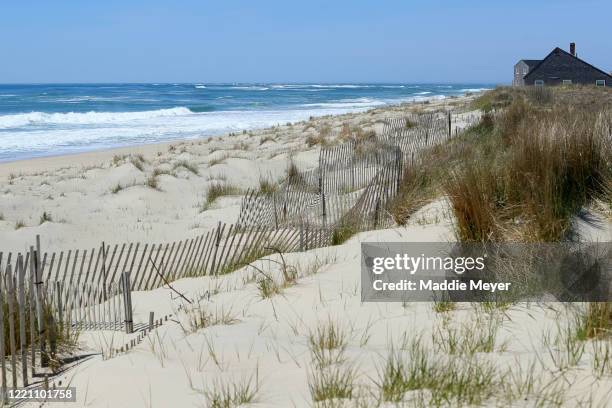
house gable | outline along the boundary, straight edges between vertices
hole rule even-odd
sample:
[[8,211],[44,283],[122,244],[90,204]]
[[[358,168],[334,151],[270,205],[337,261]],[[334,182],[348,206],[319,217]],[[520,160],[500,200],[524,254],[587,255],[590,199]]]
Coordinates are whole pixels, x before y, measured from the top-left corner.
[[570,80],[574,83],[594,85],[597,80],[604,80],[607,87],[612,85],[612,76],[565,51],[557,47],[545,58],[539,63],[531,69],[523,79],[525,85],[532,85],[537,81],[543,81],[543,83],[553,85],[560,84],[565,80]]

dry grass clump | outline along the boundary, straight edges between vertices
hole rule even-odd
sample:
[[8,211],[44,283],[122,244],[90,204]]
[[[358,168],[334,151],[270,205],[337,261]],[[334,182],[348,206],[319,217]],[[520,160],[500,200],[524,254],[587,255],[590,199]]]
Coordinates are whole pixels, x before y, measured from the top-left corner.
[[318,145],[324,147],[328,145],[329,145],[329,143],[327,137],[320,134],[316,134],[318,135],[309,135],[305,140],[305,142],[308,147],[312,147]]
[[199,171],[197,165],[186,160],[181,160],[174,164],[173,168],[176,170],[180,168],[183,168],[188,171],[194,174],[195,175],[199,175]]
[[[65,362],[79,350],[79,338],[80,332],[71,325],[59,319],[49,306],[44,306],[43,313],[47,325],[45,334],[47,343],[45,358],[49,363],[49,367],[53,373],[57,373]],[[17,294],[14,290],[12,302],[13,304],[12,312],[13,316],[10,316],[11,309],[8,304],[7,293],[4,294],[0,300],[0,307],[2,310],[5,322],[0,333],[4,338],[6,357],[10,356],[10,326],[6,321],[10,319],[14,324],[14,340],[18,347],[21,343],[20,335],[21,331],[19,315]],[[32,344],[32,340],[39,342],[38,332],[31,334],[31,316],[27,312],[25,316],[24,345],[28,348]],[[25,296],[26,302],[24,307],[28,311],[31,307],[29,300],[31,298],[29,289],[26,289]],[[19,359],[20,351],[17,349],[17,358]]]
[[331,245],[341,245],[349,239],[354,235],[360,232],[360,224],[353,219],[350,214],[341,219],[334,227],[332,234],[331,241]]
[[146,162],[143,155],[142,154],[139,154],[135,155],[131,155],[130,158],[130,163],[140,171],[144,171],[144,165]]
[[406,353],[392,348],[383,367],[379,370],[376,384],[380,394],[380,400],[393,403],[412,402],[411,406],[426,407],[480,405],[495,395],[500,390],[500,377],[491,363],[487,361],[480,361],[474,357],[464,358],[448,358],[428,351],[423,345],[420,338],[416,338],[408,345]]
[[[219,164],[222,164],[226,159],[230,157],[230,155],[228,154],[224,154],[219,157],[211,159],[208,163],[208,166],[209,168]],[[213,152],[212,150],[211,153]]]
[[259,142],[260,146],[266,143],[267,142],[275,142],[275,137],[270,135],[260,138]]
[[201,211],[206,211],[219,197],[237,194],[241,191],[239,188],[229,183],[225,182],[214,182],[208,187],[206,200],[201,207]]
[[486,92],[472,101],[471,106],[474,109],[479,109],[485,112],[488,112],[509,106],[517,94],[511,88],[503,87],[497,87],[496,89]]
[[526,241],[555,241],[570,234],[571,217],[578,212],[582,206],[597,198],[605,196],[605,187],[612,176],[612,153],[606,132],[612,127],[612,116],[609,112],[596,113],[586,110],[564,107],[543,110],[518,100],[496,119],[494,128],[489,130],[486,140],[481,139],[472,144],[472,149],[461,165],[451,170],[445,186],[456,219],[457,235],[462,241],[483,241],[522,237]]
[[[309,375],[308,384],[313,403],[323,403],[341,400],[351,400],[355,392],[355,387],[356,371],[353,367],[349,367],[337,365],[329,368],[314,371]],[[324,404],[318,406],[329,406]]]
[[[279,282],[270,274],[252,265],[251,266],[255,268],[259,274],[257,281],[257,287],[261,298],[266,299],[282,293],[284,289],[293,286],[297,283],[298,275],[298,269],[293,265],[287,264],[281,252],[277,250],[276,251],[281,257],[281,262],[278,262],[281,274],[281,282]],[[271,253],[273,249],[268,249],[267,252],[259,253],[255,253],[250,256],[253,260],[261,258],[261,256]]]
[[290,159],[286,170],[286,178],[287,184],[292,185],[299,185],[305,183],[304,179],[293,159]]
[[[437,351],[452,355],[472,355],[476,353],[489,353],[495,350],[497,335],[498,331],[502,324],[502,320],[500,316],[494,313],[489,316],[486,320],[480,315],[476,316],[473,320],[459,324],[454,324],[448,321],[444,321],[441,325],[437,326],[432,335],[432,343]],[[501,344],[500,349],[503,350],[505,346]]]
[[52,222],[52,215],[49,213],[45,211],[44,211],[40,218],[40,220],[39,224],[41,224],[41,225],[46,222]]
[[116,185],[112,187],[110,191],[112,194],[116,194],[123,190],[125,187],[119,183],[116,184]]
[[185,312],[187,316],[187,327],[183,326],[183,330],[188,334],[197,332],[198,330],[213,326],[222,325],[231,325],[236,323],[239,321],[234,313],[230,310],[226,310],[222,308],[218,308],[211,312],[205,305],[198,304],[198,305],[190,308]]
[[553,89],[549,87],[544,87],[534,86],[532,87],[527,87],[525,91],[528,99],[535,104],[540,105],[549,105],[553,103],[554,99],[554,94]]
[[339,134],[338,139],[342,141],[352,141],[357,144],[371,142],[376,139],[376,132],[373,130],[365,130],[360,126],[351,126],[347,123],[344,123],[341,129]]
[[579,312],[576,318],[577,336],[580,340],[585,340],[591,338],[605,337],[612,335],[612,302],[591,302],[586,304],[585,310]]
[[15,224],[15,230],[21,229],[22,228],[26,226],[25,222],[21,220],[18,220]]
[[327,322],[319,323],[315,330],[311,331],[308,338],[308,344],[314,362],[317,368],[324,368],[334,364],[342,363],[344,360],[343,354],[348,344],[348,332],[337,322],[330,319]]
[[272,194],[277,191],[279,185],[268,178],[260,176],[259,183],[259,191],[264,194],[268,195]]
[[116,167],[123,163],[127,156],[125,155],[114,155],[111,163],[112,165],[112,166]]
[[146,186],[155,190],[159,190],[159,185],[158,178],[154,175],[156,174],[152,174],[146,179],[145,184]]
[[234,382],[225,382],[217,381],[213,383],[212,387],[205,391],[201,391],[204,395],[207,401],[207,407],[212,408],[236,408],[250,404],[255,403],[260,390],[260,385],[257,371],[254,376],[249,378]]

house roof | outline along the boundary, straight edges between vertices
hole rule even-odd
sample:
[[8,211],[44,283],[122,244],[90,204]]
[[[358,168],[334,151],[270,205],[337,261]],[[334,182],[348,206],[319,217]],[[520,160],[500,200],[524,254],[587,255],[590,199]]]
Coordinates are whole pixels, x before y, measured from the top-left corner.
[[535,66],[539,64],[542,61],[540,60],[527,59],[523,59],[519,61],[521,61],[523,62],[531,69]]
[[534,66],[530,68],[529,73],[523,78],[526,79],[532,75],[539,67],[542,63],[548,59],[554,54],[556,54],[560,52],[572,57],[599,72],[603,74],[612,80],[612,76],[606,72],[571,54],[558,47],[554,48],[545,58],[541,60]]

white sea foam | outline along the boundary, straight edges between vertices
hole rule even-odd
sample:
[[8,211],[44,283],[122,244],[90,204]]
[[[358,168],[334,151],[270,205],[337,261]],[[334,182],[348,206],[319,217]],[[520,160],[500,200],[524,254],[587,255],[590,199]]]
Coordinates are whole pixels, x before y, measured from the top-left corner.
[[254,90],[263,91],[271,89],[269,87],[255,86],[232,86],[231,89],[238,90]]
[[469,92],[479,92],[491,89],[489,88],[466,88],[458,90],[458,92],[464,93]]
[[223,111],[194,113],[183,107],[155,111],[114,113],[107,112],[87,113],[46,114],[35,112],[29,114],[0,116],[0,161],[72,152],[88,151],[107,148],[159,142],[177,139],[187,139],[238,131],[245,129],[265,128],[284,123],[306,120],[311,116],[321,116],[367,110],[366,106],[353,106],[329,107],[313,107],[291,110],[257,111]]
[[143,120],[162,117],[182,116],[192,114],[188,108],[182,107],[175,108],[136,112],[87,112],[81,113],[77,112],[59,113],[55,113],[33,112],[20,114],[0,115],[0,129],[8,129],[19,128],[27,126],[62,125],[88,125],[122,123],[137,120]]
[[333,108],[335,109],[352,108],[367,108],[379,106],[387,104],[388,103],[384,101],[366,98],[360,98],[356,99],[343,99],[338,101],[330,102],[312,103],[300,105],[306,107]]

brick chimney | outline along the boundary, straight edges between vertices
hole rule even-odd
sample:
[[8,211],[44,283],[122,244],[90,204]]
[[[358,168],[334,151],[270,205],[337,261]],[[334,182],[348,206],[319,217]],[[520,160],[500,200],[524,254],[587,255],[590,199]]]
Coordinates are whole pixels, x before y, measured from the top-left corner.
[[576,44],[573,42],[571,42],[570,45],[570,54],[574,56],[576,56]]

